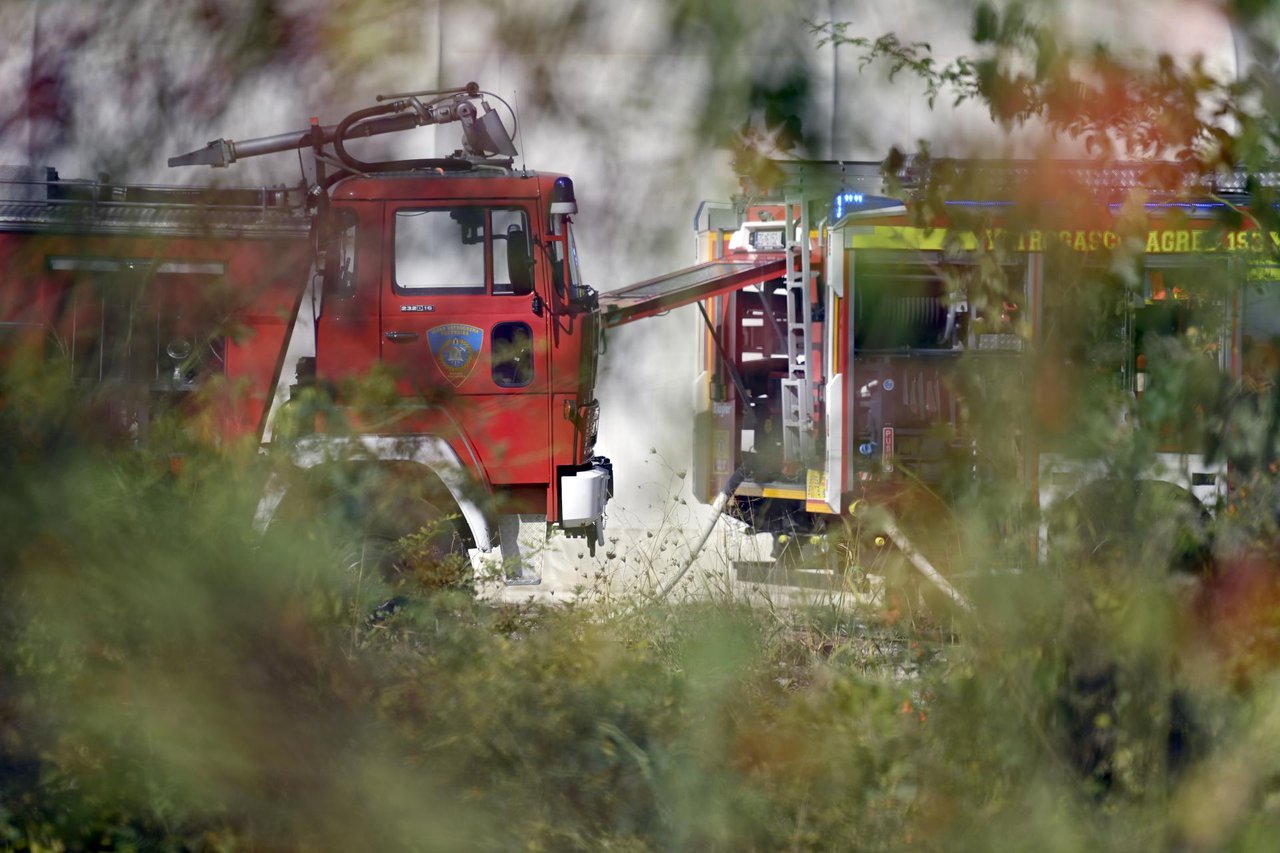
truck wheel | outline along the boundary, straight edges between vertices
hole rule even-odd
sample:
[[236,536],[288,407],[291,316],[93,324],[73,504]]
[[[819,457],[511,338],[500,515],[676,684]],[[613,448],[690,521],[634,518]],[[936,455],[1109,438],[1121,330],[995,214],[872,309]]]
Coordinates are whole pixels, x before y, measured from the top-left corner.
[[368,611],[364,603],[443,587],[466,588],[472,581],[467,553],[471,543],[451,496],[435,476],[421,466],[405,463],[330,463],[302,471],[286,491],[272,520],[301,531],[309,528],[313,536],[331,536],[334,565],[344,571],[360,607]]
[[338,555],[338,562],[349,584],[350,604],[355,613],[363,615],[389,609],[397,598],[398,577],[402,574],[396,565],[395,552],[395,540],[381,536],[367,535],[349,542]]
[[1048,544],[1052,547],[1065,548],[1072,557],[1093,561],[1106,560],[1133,562],[1141,558],[1156,558],[1167,562],[1170,572],[1200,577],[1212,573],[1213,555],[1209,513],[1195,497],[1175,484],[1153,480],[1128,483],[1105,481],[1093,483],[1049,511]]
[[[1182,616],[1202,608],[1201,591],[1212,586],[1212,577],[1216,574],[1211,519],[1205,507],[1187,490],[1166,481],[1100,481],[1089,485],[1049,510],[1048,546],[1076,582],[1074,594],[1086,602],[1101,582],[1132,572],[1147,573],[1148,580],[1158,582],[1163,577],[1183,579],[1169,591],[1171,612]],[[1066,758],[1097,799],[1104,799],[1123,783],[1124,776],[1116,771],[1125,765],[1121,750],[1129,736],[1124,709],[1137,704],[1154,709],[1167,730],[1157,733],[1164,742],[1164,759],[1171,785],[1197,756],[1203,738],[1200,723],[1177,675],[1158,693],[1153,693],[1153,673],[1176,674],[1181,668],[1177,649],[1172,645],[1155,649],[1151,660],[1116,654],[1099,628],[1092,607],[1068,607],[1075,615],[1066,627],[1069,653],[1057,689],[1056,735]]]
[[344,564],[353,577],[373,578],[399,591],[412,592],[451,588],[456,589],[471,588],[472,582],[467,543],[459,521],[427,501],[419,499],[392,515],[371,519],[363,533],[344,554]]

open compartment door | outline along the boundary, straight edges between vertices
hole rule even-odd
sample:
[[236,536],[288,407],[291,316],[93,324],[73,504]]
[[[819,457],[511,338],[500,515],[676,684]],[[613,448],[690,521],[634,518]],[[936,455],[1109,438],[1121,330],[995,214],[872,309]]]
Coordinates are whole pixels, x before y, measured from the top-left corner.
[[783,276],[786,271],[786,259],[775,255],[769,259],[708,262],[599,295],[603,323],[607,327],[614,327],[712,297]]

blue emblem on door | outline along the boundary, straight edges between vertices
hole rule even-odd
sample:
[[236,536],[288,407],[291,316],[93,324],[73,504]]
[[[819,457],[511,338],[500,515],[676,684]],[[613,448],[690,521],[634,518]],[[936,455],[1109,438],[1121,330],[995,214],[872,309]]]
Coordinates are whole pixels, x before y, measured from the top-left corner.
[[434,327],[427,332],[428,345],[442,374],[456,387],[464,381],[473,369],[483,346],[484,333],[482,329],[471,325],[451,323]]

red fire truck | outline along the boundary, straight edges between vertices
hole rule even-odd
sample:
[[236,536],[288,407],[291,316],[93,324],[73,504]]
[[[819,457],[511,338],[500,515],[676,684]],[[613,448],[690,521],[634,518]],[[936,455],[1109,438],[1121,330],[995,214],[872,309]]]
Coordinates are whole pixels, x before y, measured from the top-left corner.
[[[695,495],[708,502],[731,483],[730,511],[755,531],[772,533],[780,544],[834,529],[859,501],[911,511],[908,496],[945,494],[947,478],[979,477],[999,457],[1046,507],[1104,488],[1108,473],[1097,454],[1077,445],[1084,413],[1070,397],[1072,385],[1051,373],[1052,365],[1073,364],[1134,403],[1147,393],[1162,339],[1194,337],[1197,349],[1222,373],[1246,383],[1280,340],[1280,271],[1259,252],[1266,237],[1247,224],[1224,230],[1219,215],[1227,204],[1247,205],[1243,181],[1229,176],[1214,186],[1148,196],[1145,231],[1134,234],[1120,223],[1125,200],[1147,180],[1144,165],[1060,164],[1049,170],[1075,187],[1092,187],[1091,211],[1049,231],[1020,227],[1006,220],[1015,200],[1045,178],[1044,164],[945,164],[943,168],[987,171],[980,195],[947,198],[943,210],[923,219],[912,194],[928,177],[910,164],[892,178],[909,201],[887,197],[879,163],[793,162],[769,163],[769,185],[745,177],[744,194],[731,203],[705,203],[696,214],[699,255],[708,265],[754,262],[754,282],[710,294],[700,306],[700,371],[693,473]],[[961,360],[989,376],[1030,389],[1030,425],[1008,430],[1009,448],[983,448],[969,429],[966,407],[984,404],[957,391]],[[1168,434],[1143,478],[1182,490],[1208,507],[1226,493],[1226,464],[1183,436]],[[1126,284],[1100,260],[1124,239],[1137,259]],[[999,298],[965,289],[980,272],[1001,282]],[[671,276],[636,287],[665,293],[673,305],[682,282]]]
[[[302,470],[331,465],[376,467],[415,487],[415,511],[397,519],[366,519],[370,540],[388,541],[434,521],[452,534],[446,549],[503,556],[496,594],[523,597],[572,587],[570,581],[548,576],[533,546],[553,525],[594,545],[601,537],[612,475],[609,460],[594,454],[599,411],[594,392],[600,326],[595,294],[580,278],[572,224],[576,203],[571,178],[513,168],[514,146],[487,94],[473,84],[461,89],[393,95],[332,125],[246,141],[218,140],[169,164],[224,167],[240,159],[283,151],[311,151],[315,166],[311,185],[301,188],[160,187],[62,179],[51,169],[7,168],[0,184],[0,329],[5,349],[30,345],[64,358],[79,384],[109,389],[113,421],[141,440],[158,406],[213,405],[225,436],[250,435],[271,442],[277,417],[300,387],[334,387],[381,366],[394,376],[401,402],[384,424],[333,435],[322,428],[293,444],[293,458]],[[464,147],[444,158],[366,162],[353,153],[355,139],[424,125],[460,123]],[[284,480],[275,480],[258,510],[264,527],[291,499]]]

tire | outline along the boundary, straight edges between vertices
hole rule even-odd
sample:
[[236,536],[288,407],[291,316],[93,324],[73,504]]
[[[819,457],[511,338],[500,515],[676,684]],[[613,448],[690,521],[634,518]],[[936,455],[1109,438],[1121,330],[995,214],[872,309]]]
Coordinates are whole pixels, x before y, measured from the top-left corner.
[[[1201,735],[1191,702],[1178,684],[1179,657],[1175,646],[1154,645],[1144,653],[1142,644],[1117,650],[1110,647],[1109,616],[1089,605],[1091,592],[1117,581],[1121,596],[1138,594],[1134,590],[1166,589],[1171,598],[1163,603],[1142,599],[1149,606],[1168,606],[1173,614],[1195,599],[1186,593],[1215,574],[1210,513],[1187,490],[1166,481],[1098,481],[1087,486],[1049,511],[1048,541],[1054,561],[1062,565],[1073,616],[1064,629],[1068,651],[1057,690],[1057,736],[1067,762],[1098,801],[1126,788],[1121,749],[1135,736],[1147,743],[1150,734],[1135,734],[1133,715],[1125,707],[1159,708],[1165,724],[1163,761],[1171,784],[1197,758]],[[1152,586],[1130,585],[1134,578]]]
[[281,519],[332,540],[335,564],[345,572],[359,601],[445,588],[470,588],[472,581],[467,552],[472,543],[448,491],[428,469],[409,463],[339,463],[308,469],[286,495],[277,514]]
[[1065,548],[1070,558],[1098,562],[1134,563],[1154,558],[1166,562],[1171,573],[1203,576],[1212,572],[1212,544],[1209,513],[1195,497],[1177,485],[1162,481],[1140,481],[1132,482],[1101,481],[1092,483],[1050,510],[1047,542],[1053,548]]
[[419,498],[408,502],[390,514],[378,514],[369,519],[364,534],[357,542],[359,561],[348,565],[349,569],[373,569],[383,581],[401,590],[415,592],[452,588],[472,588],[467,542],[459,520],[426,500]]

